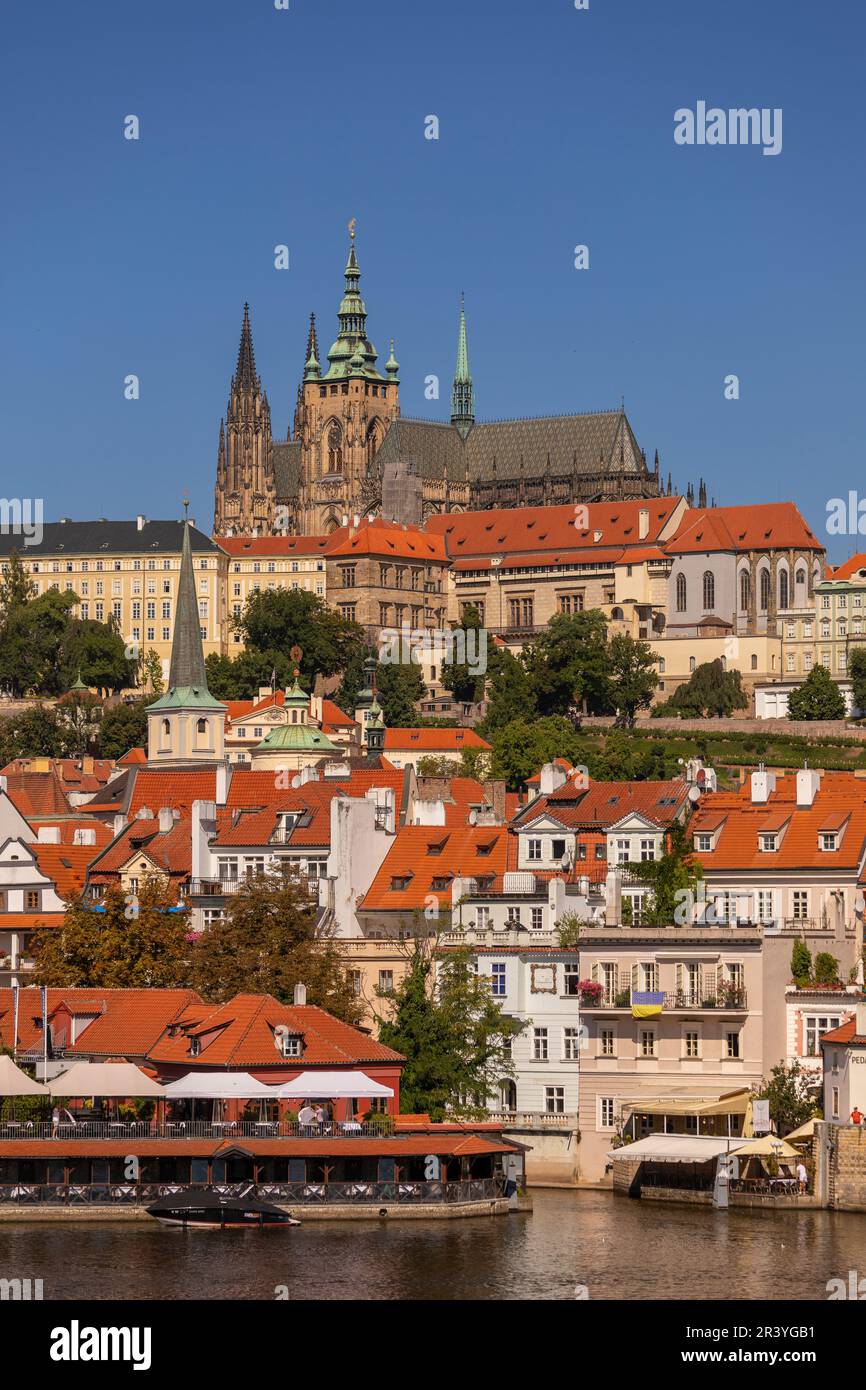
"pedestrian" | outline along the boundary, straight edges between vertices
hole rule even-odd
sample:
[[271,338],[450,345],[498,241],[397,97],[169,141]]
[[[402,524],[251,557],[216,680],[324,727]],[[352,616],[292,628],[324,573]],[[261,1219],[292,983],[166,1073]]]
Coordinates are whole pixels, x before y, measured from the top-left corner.
[[324,1132],[325,1116],[325,1112],[321,1103],[316,1105],[315,1116],[315,1121],[320,1133]]
[[856,1103],[850,1115],[850,1122],[855,1125],[860,1126],[863,1121],[863,1115]]
[[308,1101],[305,1102],[298,1114],[298,1123],[302,1130],[309,1133],[315,1121],[315,1112]]
[[61,1112],[59,1106],[54,1106],[52,1112],[52,1138],[58,1137]]
[[808,1180],[808,1174],[805,1165],[801,1159],[796,1168],[796,1173],[798,1181],[800,1194],[805,1194],[807,1190]]

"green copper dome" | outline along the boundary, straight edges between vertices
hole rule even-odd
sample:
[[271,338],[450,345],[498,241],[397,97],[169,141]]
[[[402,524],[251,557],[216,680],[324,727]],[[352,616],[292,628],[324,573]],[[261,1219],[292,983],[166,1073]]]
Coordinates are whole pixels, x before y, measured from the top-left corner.
[[259,752],[314,752],[326,756],[330,754],[339,754],[339,750],[323,732],[308,724],[283,725],[270,731],[254,751],[254,755]]

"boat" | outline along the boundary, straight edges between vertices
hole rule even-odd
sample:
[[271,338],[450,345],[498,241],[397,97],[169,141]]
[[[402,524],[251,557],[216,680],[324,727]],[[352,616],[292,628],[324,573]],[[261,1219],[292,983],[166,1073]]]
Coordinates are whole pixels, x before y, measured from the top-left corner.
[[161,1197],[145,1210],[164,1225],[187,1227],[197,1229],[216,1229],[290,1227],[302,1224],[281,1208],[269,1202],[247,1195],[231,1195],[208,1191],[188,1191]]

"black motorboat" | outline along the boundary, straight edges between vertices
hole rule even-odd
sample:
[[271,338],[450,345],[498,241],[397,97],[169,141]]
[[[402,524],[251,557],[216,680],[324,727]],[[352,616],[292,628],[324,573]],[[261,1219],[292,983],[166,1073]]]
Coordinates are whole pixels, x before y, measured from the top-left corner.
[[291,1227],[301,1224],[278,1206],[250,1195],[231,1195],[210,1191],[190,1190],[161,1197],[147,1208],[147,1213],[166,1225],[206,1229]]

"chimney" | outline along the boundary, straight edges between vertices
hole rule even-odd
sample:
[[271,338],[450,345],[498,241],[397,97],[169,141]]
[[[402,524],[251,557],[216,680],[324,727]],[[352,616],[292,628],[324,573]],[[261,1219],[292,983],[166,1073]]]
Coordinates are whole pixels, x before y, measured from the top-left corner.
[[811,807],[817,793],[820,788],[821,778],[817,771],[804,765],[803,769],[798,770],[796,785],[797,792],[796,803],[799,810]]
[[566,778],[564,770],[553,761],[543,766],[540,773],[540,794],[547,795],[564,785]]
[[138,533],[142,531],[147,523],[147,519],[145,515],[139,513],[136,518],[136,525]]
[[117,813],[113,818],[113,835],[116,836],[122,831],[126,823],[125,816],[121,813]]
[[505,824],[506,816],[506,781],[489,781],[483,783],[485,801],[493,812],[493,823],[500,825]]
[[7,788],[7,780],[5,776],[0,776],[0,792],[6,793]]
[[263,700],[270,696],[272,692],[270,685],[258,688],[258,699]]
[[359,514],[354,514],[353,519],[353,526],[356,530],[360,525],[361,518],[360,518]]
[[751,800],[753,804],[760,804],[768,802],[771,793],[775,790],[776,776],[775,772],[766,770],[762,762],[757,770],[751,773]]
[[639,524],[638,531],[639,539],[646,539],[649,531],[649,510],[642,507],[639,511]]
[[611,869],[606,876],[605,889],[605,926],[621,926],[622,898],[621,890],[622,882],[621,872]]
[[302,983],[297,983],[294,988],[293,999],[294,1006],[301,1007],[306,1006],[307,998],[306,986]]
[[227,762],[225,761],[217,765],[215,779],[215,798],[217,806],[225,806],[227,800],[229,780],[229,770]]
[[174,825],[174,814],[172,808],[168,807],[161,807],[158,813],[158,821],[160,833],[166,833],[172,829]]

